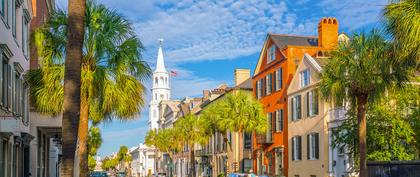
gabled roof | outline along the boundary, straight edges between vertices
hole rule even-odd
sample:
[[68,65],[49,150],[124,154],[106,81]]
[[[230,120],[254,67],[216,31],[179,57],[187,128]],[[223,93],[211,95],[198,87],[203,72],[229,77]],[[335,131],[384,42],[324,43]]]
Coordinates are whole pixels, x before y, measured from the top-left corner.
[[293,35],[273,34],[269,33],[266,38],[258,60],[258,62],[254,71],[254,76],[256,76],[259,72],[260,67],[263,60],[263,55],[266,51],[268,46],[268,41],[271,39],[276,46],[280,51],[283,56],[286,57],[281,51],[285,48],[290,45],[295,46],[305,46],[314,47],[318,46],[318,38],[314,36],[301,36]]
[[277,48],[282,49],[283,49],[288,46],[286,45],[301,46],[318,46],[318,38],[313,36],[298,36],[292,35],[272,34],[268,34],[269,36],[277,47]]

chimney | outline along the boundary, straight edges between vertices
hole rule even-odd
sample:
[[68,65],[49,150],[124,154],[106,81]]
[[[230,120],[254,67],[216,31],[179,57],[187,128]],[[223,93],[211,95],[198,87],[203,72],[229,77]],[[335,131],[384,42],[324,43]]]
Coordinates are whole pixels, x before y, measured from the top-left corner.
[[208,100],[210,97],[210,90],[203,90],[203,100]]
[[329,18],[322,18],[319,23],[318,26],[318,36],[319,34],[318,41],[318,46],[328,50],[336,48],[338,43],[338,22],[336,18],[332,18],[328,17]]
[[235,69],[234,74],[234,82],[235,86],[237,86],[244,82],[245,81],[250,78],[250,69]]

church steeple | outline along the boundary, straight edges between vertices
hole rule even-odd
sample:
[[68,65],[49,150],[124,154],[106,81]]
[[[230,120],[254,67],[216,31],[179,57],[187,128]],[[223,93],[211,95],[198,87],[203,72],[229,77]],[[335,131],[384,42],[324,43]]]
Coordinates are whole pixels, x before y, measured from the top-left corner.
[[163,39],[159,39],[160,45],[158,51],[157,59],[157,63],[155,72],[167,72],[165,68],[164,62],[163,51],[162,52]]

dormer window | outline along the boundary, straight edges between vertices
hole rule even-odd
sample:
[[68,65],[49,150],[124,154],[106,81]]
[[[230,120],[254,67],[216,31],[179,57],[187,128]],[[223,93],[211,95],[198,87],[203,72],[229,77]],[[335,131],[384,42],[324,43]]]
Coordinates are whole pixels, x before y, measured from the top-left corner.
[[269,52],[267,56],[267,63],[269,63],[274,60],[275,60],[276,56],[276,46],[274,45],[272,45],[269,50]]
[[300,74],[300,81],[301,85],[300,83],[301,88],[303,88],[308,85],[309,85],[310,79],[310,74],[309,69],[307,69],[303,71]]

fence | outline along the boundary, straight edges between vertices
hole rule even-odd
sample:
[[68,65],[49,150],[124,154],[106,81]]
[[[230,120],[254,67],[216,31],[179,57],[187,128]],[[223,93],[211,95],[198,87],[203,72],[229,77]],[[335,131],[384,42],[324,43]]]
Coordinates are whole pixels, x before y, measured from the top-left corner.
[[368,169],[369,177],[420,177],[420,161],[388,161],[384,162],[368,162]]

